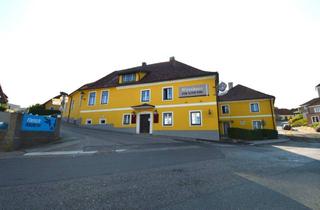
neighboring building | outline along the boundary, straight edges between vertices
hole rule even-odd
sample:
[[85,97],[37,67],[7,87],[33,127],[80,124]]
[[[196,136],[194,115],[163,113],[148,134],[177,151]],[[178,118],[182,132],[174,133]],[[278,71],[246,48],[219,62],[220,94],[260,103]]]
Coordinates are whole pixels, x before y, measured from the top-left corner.
[[311,100],[301,105],[300,106],[300,111],[308,121],[308,124],[311,125],[311,124],[320,122],[320,84],[316,86],[316,89],[318,93],[318,97]]
[[59,95],[55,96],[56,97],[50,99],[44,103],[43,102],[43,106],[46,108],[44,109],[51,110],[60,110],[61,104],[61,95]]
[[21,108],[21,106],[20,105],[10,104],[9,102],[7,111],[10,112],[22,112],[26,111],[26,108]]
[[66,104],[66,101],[67,103],[68,98],[65,94],[65,93],[62,92],[63,94],[58,95],[53,98],[49,100],[44,103],[43,102],[43,107],[44,105],[45,109],[50,110],[56,110],[63,111],[65,108],[64,100]]
[[[177,61],[172,56],[171,61],[147,65],[145,62],[140,66],[124,70],[116,71],[92,83],[87,84],[81,87],[69,95],[69,100],[63,114],[63,118],[68,121],[73,123],[132,133],[144,133],[216,140],[220,139],[218,105],[218,96],[217,84],[219,83],[218,72],[213,72],[203,71]],[[266,95],[251,95],[243,101],[241,96],[247,92],[238,92],[240,99],[230,102],[230,108],[234,122],[230,126],[237,126],[250,129],[255,128],[266,128],[275,129],[272,125],[273,107],[274,97]],[[255,123],[255,126],[244,126],[238,123],[237,117],[241,116],[248,120],[252,118],[245,117],[250,114],[240,110],[244,107],[243,103],[247,103],[249,109],[249,103],[257,103],[257,107],[253,108],[258,111],[251,115],[256,121],[260,120],[261,126]],[[221,118],[227,119],[225,115]],[[229,103],[225,100],[223,103]],[[238,86],[233,89],[237,90]],[[233,107],[233,105],[240,104]]]
[[219,133],[217,107],[217,96],[218,72],[213,72],[203,71],[177,61],[172,57],[169,62],[165,62],[148,65],[144,63],[140,66],[124,70],[114,72],[92,83],[83,86],[76,91],[69,95],[69,102],[67,108],[63,116],[74,122],[86,125],[107,124],[106,128],[114,129],[127,132],[136,133],[148,133],[173,136],[189,137],[211,139],[219,139]]
[[0,106],[6,106],[8,102],[8,97],[7,96],[3,91],[1,85],[0,86]]
[[274,105],[275,97],[270,95],[265,94],[242,85],[237,85],[229,90],[226,94],[219,96],[219,122],[220,130],[222,135],[227,135],[228,127],[233,127],[247,129],[271,129],[275,130],[276,128],[274,110]]
[[288,120],[293,118],[296,114],[295,112],[298,110],[294,109],[290,109],[282,108],[278,109],[280,108],[275,108],[275,110],[276,120],[281,121],[288,121]]

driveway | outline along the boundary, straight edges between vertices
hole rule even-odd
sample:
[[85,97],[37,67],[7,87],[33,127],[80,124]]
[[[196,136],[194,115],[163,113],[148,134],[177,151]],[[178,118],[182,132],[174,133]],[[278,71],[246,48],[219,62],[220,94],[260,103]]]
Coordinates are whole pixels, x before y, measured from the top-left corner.
[[1,209],[184,209],[304,209],[320,209],[320,144],[292,141],[274,145],[264,145],[258,146],[189,142],[151,136],[142,136],[83,129],[72,126],[63,126],[63,142],[35,149],[39,151],[72,151],[76,150],[93,151],[99,151],[97,153],[54,155],[17,156],[8,158],[0,158],[0,203]]
[[44,145],[34,148],[25,150],[28,152],[39,152],[62,151],[93,151],[104,152],[116,150],[122,150],[130,148],[132,149],[141,147],[146,148],[166,147],[185,146],[184,141],[168,137],[163,137],[148,135],[150,134],[141,135],[124,133],[108,131],[97,130],[85,128],[80,128],[77,126],[63,123],[61,130],[61,134],[62,138],[57,142],[48,145]]

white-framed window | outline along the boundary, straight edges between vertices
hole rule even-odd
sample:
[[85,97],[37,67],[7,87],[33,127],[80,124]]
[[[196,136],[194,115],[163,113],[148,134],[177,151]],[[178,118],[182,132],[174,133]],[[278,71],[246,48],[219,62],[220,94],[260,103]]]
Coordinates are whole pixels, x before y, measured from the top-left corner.
[[106,124],[106,119],[104,118],[100,118],[99,120],[99,124]]
[[312,116],[311,120],[312,118],[312,123],[315,123],[320,122],[319,117],[320,116]]
[[91,125],[92,124],[92,120],[90,119],[86,119],[86,123],[87,125]]
[[96,92],[90,92],[89,95],[88,99],[89,97],[88,104],[89,106],[93,106],[95,104],[96,96]]
[[109,91],[105,90],[101,92],[101,104],[108,104],[109,98]]
[[163,112],[162,115],[162,125],[165,126],[172,126],[173,124],[173,112]]
[[257,121],[252,121],[253,129],[262,129],[263,128],[262,123],[262,121],[260,120],[255,120]]
[[128,74],[122,75],[122,81],[123,83],[127,83],[136,81],[136,74],[134,73],[130,74]]
[[259,104],[260,103],[251,103],[250,106],[250,111],[253,112],[259,112],[260,111]]
[[124,114],[123,117],[123,125],[129,125],[131,122],[131,114]]
[[229,114],[230,110],[229,109],[229,105],[223,105],[221,106],[222,112],[222,114]]
[[162,96],[164,101],[169,100],[173,100],[173,87],[164,87],[162,90]]
[[150,102],[150,92],[152,92],[148,89],[149,90],[141,90],[141,102]]
[[316,113],[320,113],[320,106],[316,107],[314,109],[315,114]]
[[201,111],[190,111],[189,115],[190,114],[189,118],[190,116],[189,122],[190,120],[190,125],[193,126],[201,126],[202,124],[202,115]]

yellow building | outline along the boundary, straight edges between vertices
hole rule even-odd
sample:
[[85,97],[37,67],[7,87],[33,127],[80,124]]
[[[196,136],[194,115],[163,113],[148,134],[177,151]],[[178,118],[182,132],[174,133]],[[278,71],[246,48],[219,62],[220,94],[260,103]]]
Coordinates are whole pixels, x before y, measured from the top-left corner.
[[56,96],[53,98],[49,100],[42,104],[45,108],[47,110],[56,110],[63,111],[64,107],[64,103],[63,101],[67,102],[68,98],[67,95],[63,95],[59,94],[61,95]]
[[177,61],[172,57],[170,61],[148,65],[144,63],[140,66],[124,70],[114,72],[92,83],[87,84],[83,86],[69,95],[69,102],[62,116],[69,121],[82,125],[93,126],[113,130],[135,133],[143,133],[209,139],[219,140],[219,132],[217,102],[217,95],[218,73],[203,71]]
[[270,95],[265,94],[247,87],[241,85],[237,85],[229,90],[226,94],[219,96],[219,124],[220,130],[222,135],[227,135],[227,131],[229,127],[241,128],[246,129],[269,129],[276,130],[276,126],[274,110],[274,105],[275,97]]
[[[219,81],[217,72],[203,71],[177,61],[172,57],[170,61],[148,65],[144,63],[140,66],[124,70],[116,71],[92,83],[84,85],[69,95],[67,106],[63,113],[63,118],[67,121],[80,125],[139,134],[143,133],[214,140],[220,139],[220,134],[226,134],[227,126],[251,129],[256,128],[265,128],[276,129],[273,123],[273,107],[274,97],[263,94],[248,94],[251,97],[242,97],[248,93],[240,90],[251,90],[242,86],[236,86],[225,95],[219,97],[220,101],[218,106],[218,95],[217,85]],[[257,103],[258,111],[252,111],[250,107]],[[229,113],[222,112],[222,107],[228,106]],[[234,96],[230,97],[234,92],[238,96]],[[255,93],[259,92],[252,90]]]

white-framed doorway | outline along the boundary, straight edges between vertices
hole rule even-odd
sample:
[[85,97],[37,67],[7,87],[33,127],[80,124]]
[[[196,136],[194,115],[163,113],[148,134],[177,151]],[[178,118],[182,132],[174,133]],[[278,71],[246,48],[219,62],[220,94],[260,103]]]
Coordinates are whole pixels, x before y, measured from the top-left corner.
[[141,112],[137,113],[136,128],[136,133],[139,134],[140,134],[140,115],[149,115],[149,120],[148,118],[149,124],[149,134],[152,134],[153,128],[153,112],[147,111],[143,112]]

